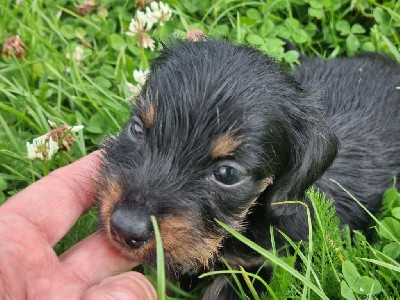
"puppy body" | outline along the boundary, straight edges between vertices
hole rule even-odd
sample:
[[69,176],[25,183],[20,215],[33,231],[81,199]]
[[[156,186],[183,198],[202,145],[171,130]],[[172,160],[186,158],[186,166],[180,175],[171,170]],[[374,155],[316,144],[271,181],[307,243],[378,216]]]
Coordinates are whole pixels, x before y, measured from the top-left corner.
[[400,90],[395,88],[400,86],[400,66],[395,62],[384,55],[370,53],[351,58],[345,58],[326,61],[319,59],[306,59],[295,72],[295,77],[305,88],[320,87],[322,91],[321,101],[324,108],[324,114],[328,123],[340,141],[340,146],[338,154],[331,166],[315,184],[330,197],[335,200],[336,211],[343,224],[348,224],[353,228],[365,228],[369,222],[369,218],[363,211],[347,194],[329,180],[334,179],[346,188],[372,212],[376,212],[380,208],[382,192],[392,185],[392,178],[400,173],[400,102]]
[[[378,54],[361,55],[355,58],[330,61],[306,58],[292,76],[263,54],[251,48],[218,41],[182,42],[166,48],[153,63],[148,80],[133,110],[133,116],[121,134],[105,141],[105,159],[97,195],[103,227],[111,242],[126,256],[149,263],[155,263],[155,245],[150,219],[151,214],[156,217],[160,226],[167,267],[173,273],[194,275],[207,269],[218,267],[218,258],[223,255],[233,267],[241,265],[256,270],[263,263],[258,256],[229,236],[216,224],[215,218],[240,231],[263,247],[270,248],[269,226],[274,225],[295,240],[307,239],[306,209],[299,205],[272,205],[287,200],[299,200],[309,204],[304,195],[307,188],[314,185],[334,199],[337,213],[343,223],[362,230],[369,222],[366,213],[332,182],[331,178],[342,184],[373,212],[379,208],[382,192],[391,185],[392,178],[399,173],[400,159],[399,148],[400,108],[399,103],[400,67],[391,60]],[[220,278],[206,291],[205,299],[227,299],[236,297],[227,286],[226,279]],[[285,243],[280,236],[276,236],[277,244]],[[261,272],[267,278],[268,269]]]

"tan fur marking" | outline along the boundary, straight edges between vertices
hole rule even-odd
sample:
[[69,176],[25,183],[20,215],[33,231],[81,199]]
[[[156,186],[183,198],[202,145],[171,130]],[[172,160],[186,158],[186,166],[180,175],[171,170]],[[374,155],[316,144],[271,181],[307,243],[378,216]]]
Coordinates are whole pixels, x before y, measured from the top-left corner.
[[153,125],[155,118],[156,114],[156,110],[154,105],[153,104],[149,104],[143,111],[141,115],[141,119],[145,128],[149,128]]
[[118,178],[106,178],[102,184],[102,189],[99,193],[98,198],[101,199],[100,204],[99,210],[101,219],[103,223],[103,227],[106,235],[109,241],[122,255],[138,264],[144,263],[146,255],[151,251],[155,252],[155,245],[154,241],[150,241],[138,250],[133,250],[128,247],[122,241],[116,240],[114,236],[111,233],[110,222],[111,216],[116,206],[120,199],[121,194],[123,189],[119,182]]
[[220,158],[230,156],[232,156],[239,145],[241,145],[242,141],[234,138],[230,133],[225,133],[227,134],[221,135],[219,136],[212,141],[211,148],[211,154],[212,158]]
[[164,219],[160,223],[160,230],[166,255],[171,259],[181,265],[182,269],[187,271],[197,269],[201,266],[207,270],[209,261],[218,250],[222,241],[222,237],[211,237],[205,236],[198,231],[195,224],[192,222],[193,218],[180,216],[175,216]]
[[[158,221],[166,260],[171,262],[184,272],[195,271],[202,268],[207,269],[209,260],[215,255],[221,244],[223,237],[207,237],[198,232],[190,217],[172,216],[162,220]],[[122,255],[138,263],[148,263],[149,257],[156,257],[156,244],[154,238],[147,242],[140,249],[131,249],[121,242],[113,238],[110,232],[109,219],[106,223],[106,233],[112,245],[119,250]]]
[[272,184],[273,184],[273,176],[269,176],[271,177],[267,177],[261,180],[260,188],[259,191],[260,193],[263,192],[266,188]]
[[101,199],[100,208],[99,208],[101,219],[103,222],[106,235],[109,241],[115,246],[115,242],[113,236],[111,235],[110,224],[110,219],[116,205],[120,199],[121,191],[122,193],[122,188],[116,180],[107,179],[107,181],[103,184],[104,188],[99,192],[99,198]]
[[121,186],[115,182],[108,182],[105,189],[100,192],[101,203],[100,206],[100,213],[104,221],[110,218],[115,206],[118,202],[121,194]]

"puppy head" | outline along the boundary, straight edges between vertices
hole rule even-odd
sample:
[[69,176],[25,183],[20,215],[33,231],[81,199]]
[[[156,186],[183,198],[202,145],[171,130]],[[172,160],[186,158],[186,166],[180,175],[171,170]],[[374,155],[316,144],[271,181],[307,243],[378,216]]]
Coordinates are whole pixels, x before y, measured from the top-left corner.
[[159,223],[167,265],[183,272],[194,272],[207,267],[215,256],[226,234],[213,220],[218,219],[237,230],[245,230],[247,213],[257,202],[260,194],[267,190],[270,197],[262,201],[283,200],[300,195],[323,172],[333,158],[335,151],[329,151],[330,146],[335,146],[335,139],[330,133],[315,106],[315,97],[303,91],[296,82],[265,55],[245,46],[235,46],[225,42],[201,41],[179,43],[171,47],[166,47],[153,63],[148,80],[133,109],[132,117],[118,136],[109,138],[104,142],[105,156],[97,197],[100,203],[100,215],[104,229],[112,243],[126,256],[149,263],[155,262],[155,245],[150,218],[153,214]]

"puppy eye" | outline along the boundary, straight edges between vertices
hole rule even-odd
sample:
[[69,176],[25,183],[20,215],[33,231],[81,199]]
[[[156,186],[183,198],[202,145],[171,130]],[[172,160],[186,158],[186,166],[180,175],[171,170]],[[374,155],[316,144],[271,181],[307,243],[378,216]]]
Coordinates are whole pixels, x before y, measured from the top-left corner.
[[129,127],[128,132],[130,136],[133,140],[142,139],[143,137],[143,125],[140,119],[136,116],[133,117],[133,122],[130,123]]
[[216,180],[225,185],[233,185],[243,180],[245,176],[242,172],[235,168],[231,166],[223,166],[219,167],[213,171],[213,176]]

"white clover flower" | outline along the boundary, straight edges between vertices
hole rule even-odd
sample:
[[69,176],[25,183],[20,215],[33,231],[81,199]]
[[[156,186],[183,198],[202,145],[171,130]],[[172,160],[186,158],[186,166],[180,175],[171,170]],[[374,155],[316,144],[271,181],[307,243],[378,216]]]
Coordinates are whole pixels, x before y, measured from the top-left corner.
[[128,30],[125,34],[133,37],[138,35],[138,43],[139,47],[144,48],[148,48],[153,52],[155,48],[155,42],[146,32],[152,29],[153,25],[158,22],[163,26],[165,22],[169,20],[172,15],[172,11],[168,5],[161,2],[151,2],[150,7],[146,7],[146,12],[141,11],[137,11],[135,18],[131,20]]
[[152,18],[148,16],[148,15],[141,11],[137,11],[136,16],[135,18],[131,20],[129,27],[128,32],[126,32],[127,35],[132,36],[140,35],[146,31],[150,30],[152,28],[153,24]]
[[45,137],[50,138],[54,141],[59,143],[61,140],[61,142],[59,150],[62,151],[69,151],[74,143],[75,141],[74,137],[69,133],[72,132],[77,132],[83,129],[84,127],[83,125],[69,126],[71,125],[64,124],[59,126],[54,122],[48,120],[48,122],[53,129],[44,135]]
[[142,28],[146,31],[151,30],[154,24],[152,17],[145,13],[141,11],[137,11],[136,15],[136,19],[137,19],[139,23],[143,24]]
[[157,2],[153,1],[155,2],[151,2],[150,7],[146,7],[146,12],[140,11],[138,10],[134,19],[132,19],[129,25],[128,32],[127,30],[126,35],[134,37],[138,35],[138,46],[142,48],[148,48],[153,52],[155,48],[155,41],[146,33],[152,28],[154,24],[159,22],[160,26],[164,26],[164,23],[170,19],[172,15],[172,11],[168,5],[162,2]]
[[77,9],[79,14],[83,16],[84,15],[89,14],[95,9],[97,2],[97,0],[84,0],[82,4],[78,5],[75,5],[76,9]]
[[130,24],[129,27],[129,31],[125,33],[130,36],[138,36],[138,43],[139,47],[144,48],[150,48],[151,51],[154,51],[155,45],[154,40],[150,38],[150,37],[146,32],[146,31],[151,29],[153,25],[153,23],[152,19],[148,15],[143,12],[139,11],[138,10],[135,19],[132,19]]
[[25,55],[25,51],[27,48],[26,46],[20,38],[18,34],[14,36],[10,37],[5,40],[3,45],[2,54],[6,55],[9,59],[10,58],[14,55],[18,58],[23,58]]
[[146,82],[149,71],[147,68],[145,71],[139,70],[134,70],[133,72],[133,76],[135,80],[137,83],[136,85],[129,82],[126,82],[126,86],[128,90],[129,95],[127,100],[129,101],[133,101],[140,93],[142,89]]
[[[75,46],[72,56],[75,62],[78,64],[84,59],[84,49],[82,45],[79,45]],[[66,56],[69,60],[71,56],[70,53],[67,53]]]
[[28,158],[32,160],[37,158],[43,161],[49,161],[58,150],[59,148],[58,143],[54,141],[51,137],[47,137],[47,135],[44,135],[37,138],[33,139],[32,144],[28,142],[26,143],[27,149],[27,154]]
[[134,70],[133,72],[133,76],[135,80],[140,86],[144,86],[146,82],[148,74],[149,74],[149,70],[147,68],[145,71],[139,70]]
[[142,88],[139,84],[135,85],[129,82],[126,82],[126,85],[128,89],[129,94],[130,94],[128,98],[129,98],[129,100],[137,97],[140,93],[142,89]]
[[172,15],[172,11],[168,4],[161,2],[163,1],[157,2],[153,1],[150,5],[150,8],[146,6],[146,12],[150,19],[152,19],[153,23],[159,22],[161,27],[162,26],[170,19]]
[[155,43],[153,39],[147,34],[145,32],[141,32],[143,33],[139,35],[139,39],[138,41],[139,47],[144,48],[148,48],[152,51],[154,51],[155,47]]
[[135,19],[132,19],[129,25],[128,32],[127,30],[126,35],[131,36],[136,36],[140,31],[144,30],[143,28],[143,24],[139,23],[139,21]]
[[74,50],[73,55],[74,60],[77,62],[79,62],[83,60],[84,58],[84,49],[82,45],[77,45]]
[[64,124],[66,125],[57,126],[57,124],[56,123],[49,120],[48,121],[49,125],[54,129],[61,128],[65,132],[69,131],[74,133],[79,131],[83,129],[84,127],[84,125],[78,125],[72,126],[68,125]]

